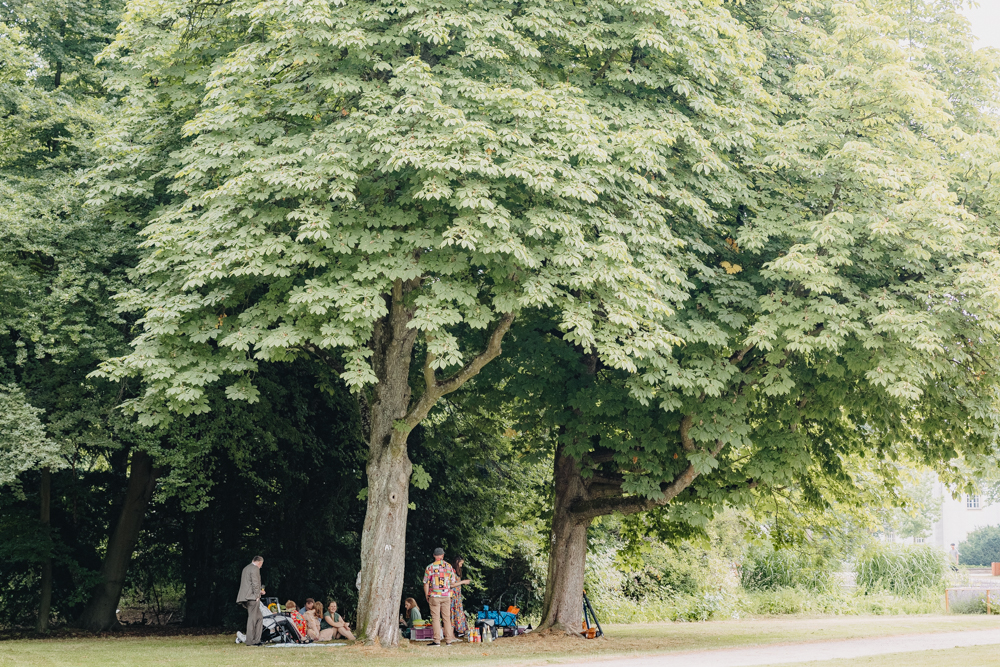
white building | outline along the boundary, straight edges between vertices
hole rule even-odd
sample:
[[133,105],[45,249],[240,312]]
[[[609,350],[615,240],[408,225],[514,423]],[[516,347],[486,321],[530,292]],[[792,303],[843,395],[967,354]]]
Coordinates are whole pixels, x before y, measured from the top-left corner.
[[917,538],[906,542],[928,542],[947,550],[952,543],[957,545],[964,541],[969,533],[978,528],[988,526],[1000,526],[1000,504],[987,504],[977,495],[962,494],[958,499],[953,497],[951,490],[941,482],[934,482],[933,497],[941,499],[941,513],[938,521],[934,522],[930,538],[923,540]]

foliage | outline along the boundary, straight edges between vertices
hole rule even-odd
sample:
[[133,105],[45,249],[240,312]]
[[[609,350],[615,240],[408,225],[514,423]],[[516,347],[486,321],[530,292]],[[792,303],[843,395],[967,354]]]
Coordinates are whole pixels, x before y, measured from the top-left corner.
[[[971,156],[996,154],[996,119],[962,99],[991,99],[997,92],[997,57],[972,53],[969,30],[950,3],[916,3],[906,9],[930,24],[948,25],[957,35],[927,28],[928,50],[917,50],[900,39],[903,7],[894,3],[773,2],[734,4],[732,12],[758,33],[766,53],[761,77],[780,110],[755,127],[753,147],[735,147],[741,180],[729,205],[716,207],[712,225],[700,225],[678,214],[676,223],[701,261],[689,271],[688,299],[665,322],[685,343],[644,357],[637,373],[625,373],[561,332],[558,320],[522,318],[514,333],[518,347],[487,372],[533,447],[562,452],[579,460],[586,496],[572,505],[581,522],[607,513],[644,511],[668,503],[661,525],[673,530],[679,522],[701,527],[724,502],[743,506],[788,489],[822,513],[836,502],[848,507],[859,481],[853,463],[868,456],[879,462],[865,469],[884,477],[886,489],[899,477],[884,461],[905,456],[957,477],[949,464],[960,451],[972,459],[991,453],[998,424],[996,354],[969,350],[967,340],[997,345],[1000,257],[995,248],[997,209],[987,182],[994,163]],[[977,74],[971,82],[955,74],[967,67]]]
[[986,591],[971,589],[960,589],[947,592],[949,600],[948,609],[951,613],[962,614],[985,614],[989,611],[987,607]]
[[499,609],[516,604],[527,614],[534,613],[544,584],[542,559],[544,527],[540,518],[547,510],[546,484],[551,473],[548,461],[527,460],[517,443],[506,435],[509,422],[504,416],[480,412],[465,402],[478,390],[476,381],[466,389],[440,405],[411,439],[411,450],[429,476],[428,487],[411,491],[414,510],[408,517],[406,575],[403,596],[423,601],[422,576],[434,548],[442,545],[449,560],[461,555],[465,560],[463,576],[473,581],[462,589],[467,613],[486,605]]
[[824,614],[829,615],[889,615],[942,613],[943,609],[941,592],[925,589],[912,594],[900,595],[882,591],[878,592],[849,591],[836,588],[823,592],[802,588],[783,588],[775,591],[750,593],[739,597],[737,608],[740,615]]
[[972,531],[958,547],[960,564],[969,566],[990,567],[993,562],[1000,562],[1000,527],[994,526],[985,526]]
[[64,465],[59,446],[49,439],[39,418],[40,411],[27,403],[22,390],[15,385],[0,385],[0,487],[17,483],[19,474],[25,471],[43,467],[58,468]]
[[[591,496],[579,510],[589,520],[616,512],[655,511],[592,526],[588,588],[611,619],[703,619],[743,614],[926,608],[943,566],[932,552],[874,546],[858,560],[863,597],[833,589],[820,574],[880,522],[905,535],[924,535],[935,512],[925,479],[911,479],[896,461],[927,463],[950,484],[996,464],[1000,271],[997,125],[998,55],[974,49],[956,0],[808,0],[515,3],[209,0],[11,0],[0,7],[0,482],[22,491],[0,497],[0,623],[33,606],[41,561],[54,557],[55,612],[66,619],[85,601],[124,487],[128,449],[143,448],[166,468],[127,582],[135,595],[184,585],[188,623],[235,622],[228,583],[251,549],[269,555],[265,580],[294,596],[335,595],[352,606],[364,475],[362,433],[379,359],[373,337],[394,304],[402,306],[417,366],[404,393],[416,403],[441,386],[436,374],[468,366],[491,328],[517,314],[502,359],[432,413],[410,438],[415,459],[405,589],[412,595],[427,552],[438,544],[468,557],[470,605],[514,599],[533,612],[543,585],[553,456],[572,456]],[[732,534],[764,542],[747,553],[718,537],[712,516],[727,504],[748,508],[754,519]],[[37,531],[39,467],[54,469],[52,532]],[[730,565],[742,561],[745,592],[734,586]],[[114,411],[126,399],[143,423]],[[961,557],[981,561],[970,538]],[[359,392],[361,411],[341,385]]]
[[914,595],[925,589],[939,590],[943,586],[946,569],[945,556],[939,549],[929,545],[899,545],[876,542],[859,554],[856,561],[856,581],[859,588],[870,591],[882,590],[901,595]]
[[[460,2],[453,12],[421,1],[398,13],[396,3],[239,2],[221,7],[196,0],[132,3],[105,61],[117,65],[114,86],[126,96],[120,120],[93,188],[94,203],[131,211],[129,196],[162,188],[169,194],[154,215],[142,216],[147,253],[138,270],[144,283],[122,295],[124,308],[144,314],[134,352],[104,364],[102,373],[115,378],[141,374],[149,388],[136,406],[150,423],[165,419],[164,407],[187,415],[208,409],[204,387],[223,380],[231,397],[255,400],[251,374],[261,361],[280,361],[315,352],[344,357],[342,380],[356,389],[374,381],[368,344],[392,297],[412,305],[407,326],[417,332],[430,370],[468,363],[463,334],[485,328],[501,314],[550,306],[568,340],[597,349],[610,367],[635,369],[635,358],[670,349],[680,340],[662,321],[684,299],[687,267],[701,266],[672,227],[674,215],[708,224],[713,203],[730,201],[726,150],[743,143],[764,102],[747,36],[717,3],[670,2],[641,11],[551,7],[533,1],[517,12],[504,5],[471,12]],[[608,19],[618,26],[599,39],[591,29]],[[684,7],[685,22],[666,20]],[[179,134],[184,144],[164,158]]]
[[702,584],[701,577],[702,561],[690,550],[680,551],[666,548],[662,545],[656,545],[660,548],[652,548],[642,556],[642,569],[626,571],[622,591],[625,596],[637,601],[650,597],[666,597],[696,593]]

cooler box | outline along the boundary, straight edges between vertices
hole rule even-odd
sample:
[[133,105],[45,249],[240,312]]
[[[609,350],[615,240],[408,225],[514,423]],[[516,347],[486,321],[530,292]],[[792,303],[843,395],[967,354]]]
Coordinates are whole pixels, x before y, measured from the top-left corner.
[[508,612],[496,610],[491,610],[488,606],[484,606],[484,610],[477,613],[477,620],[486,621],[492,620],[495,627],[506,627],[517,628],[516,614]]
[[425,627],[413,627],[411,631],[411,639],[416,640],[433,640],[433,626],[427,626]]

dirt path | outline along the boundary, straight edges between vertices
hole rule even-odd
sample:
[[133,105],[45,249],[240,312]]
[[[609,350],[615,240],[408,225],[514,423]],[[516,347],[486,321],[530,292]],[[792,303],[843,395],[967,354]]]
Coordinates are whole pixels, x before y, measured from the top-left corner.
[[602,667],[714,667],[749,667],[841,659],[847,659],[878,655],[988,645],[1000,645],[1000,629],[893,636],[865,639],[831,641],[703,651],[682,652],[650,657],[576,661],[569,664],[580,664],[584,662]]

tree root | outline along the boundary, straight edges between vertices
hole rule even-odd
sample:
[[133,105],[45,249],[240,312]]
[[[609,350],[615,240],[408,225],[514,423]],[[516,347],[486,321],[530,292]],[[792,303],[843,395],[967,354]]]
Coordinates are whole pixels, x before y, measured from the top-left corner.
[[585,638],[581,632],[567,626],[559,621],[551,624],[543,624],[531,633],[537,636],[552,636],[560,634],[581,639]]

